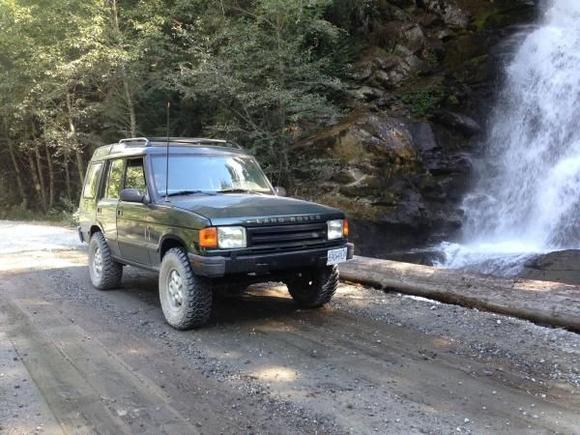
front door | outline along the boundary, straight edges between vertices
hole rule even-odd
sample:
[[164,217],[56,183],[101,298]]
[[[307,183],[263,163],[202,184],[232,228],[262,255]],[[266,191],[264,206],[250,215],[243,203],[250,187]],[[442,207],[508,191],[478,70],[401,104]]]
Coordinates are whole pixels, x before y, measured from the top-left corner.
[[120,252],[118,243],[117,222],[117,211],[119,200],[119,195],[123,181],[124,165],[125,164],[123,158],[109,161],[106,185],[102,196],[97,205],[97,219],[113,255],[117,257],[120,256]]
[[[122,258],[137,263],[145,265],[150,265],[149,251],[151,249],[149,233],[150,229],[148,225],[148,217],[150,213],[149,206],[142,203],[135,203],[120,201],[117,216],[118,240]],[[145,176],[143,157],[127,160],[125,172],[125,179],[124,188],[130,188],[139,190],[143,194],[147,195],[147,186]]]

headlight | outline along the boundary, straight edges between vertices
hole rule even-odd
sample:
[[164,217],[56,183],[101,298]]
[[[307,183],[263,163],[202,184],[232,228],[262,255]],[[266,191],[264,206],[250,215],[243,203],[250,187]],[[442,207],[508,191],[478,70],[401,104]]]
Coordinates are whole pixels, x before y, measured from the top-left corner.
[[218,246],[220,249],[243,248],[247,246],[246,237],[246,232],[244,227],[218,227]]
[[327,236],[328,240],[333,240],[338,239],[343,237],[343,226],[344,220],[342,219],[336,219],[338,220],[333,220],[327,221]]

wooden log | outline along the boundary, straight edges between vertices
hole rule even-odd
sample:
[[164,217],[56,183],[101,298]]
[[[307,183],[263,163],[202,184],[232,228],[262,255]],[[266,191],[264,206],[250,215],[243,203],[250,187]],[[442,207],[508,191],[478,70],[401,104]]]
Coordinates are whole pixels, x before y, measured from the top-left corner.
[[542,324],[580,331],[580,286],[552,282],[492,277],[413,264],[362,257],[356,258],[340,266],[341,279],[407,294],[419,296],[444,302],[517,317]]

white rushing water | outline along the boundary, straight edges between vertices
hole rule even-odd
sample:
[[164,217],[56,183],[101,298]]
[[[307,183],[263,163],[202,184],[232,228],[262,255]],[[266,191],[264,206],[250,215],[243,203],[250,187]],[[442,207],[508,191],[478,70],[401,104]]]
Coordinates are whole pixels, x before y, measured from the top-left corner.
[[580,248],[580,227],[578,219],[580,215],[580,0],[550,0],[543,5],[541,22],[522,41],[506,70],[506,80],[492,117],[489,134],[485,146],[485,157],[477,172],[478,180],[473,190],[464,200],[465,218],[462,243],[447,243],[442,246],[447,258],[444,267],[463,267],[476,264],[484,272],[509,272],[531,254],[570,248]]

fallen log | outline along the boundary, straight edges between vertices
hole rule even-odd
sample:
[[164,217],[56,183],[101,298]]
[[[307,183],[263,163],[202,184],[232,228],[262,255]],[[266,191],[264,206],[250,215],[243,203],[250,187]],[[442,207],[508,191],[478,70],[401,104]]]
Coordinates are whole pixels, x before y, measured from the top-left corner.
[[485,276],[413,264],[362,257],[356,257],[352,260],[340,266],[341,279],[406,294],[419,296],[444,302],[521,318],[537,323],[580,331],[580,286],[552,282],[523,279],[511,279]]

